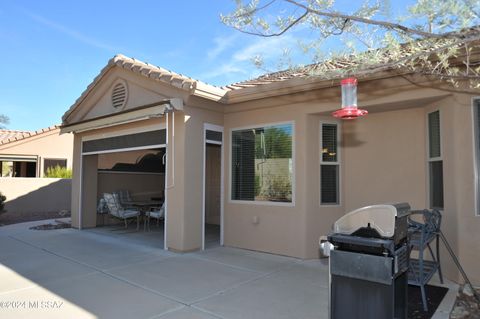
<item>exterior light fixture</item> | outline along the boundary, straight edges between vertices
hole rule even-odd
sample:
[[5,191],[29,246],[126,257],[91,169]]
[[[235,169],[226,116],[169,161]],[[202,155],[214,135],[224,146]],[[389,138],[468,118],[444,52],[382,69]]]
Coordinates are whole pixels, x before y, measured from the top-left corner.
[[357,79],[353,77],[349,78],[341,80],[342,98],[342,108],[332,113],[333,116],[340,119],[354,119],[368,114],[368,110],[358,109],[357,104]]

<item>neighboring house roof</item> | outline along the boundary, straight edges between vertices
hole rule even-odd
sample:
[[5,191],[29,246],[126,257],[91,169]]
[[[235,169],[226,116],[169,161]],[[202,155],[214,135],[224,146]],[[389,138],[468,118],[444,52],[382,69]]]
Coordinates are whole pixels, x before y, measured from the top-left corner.
[[4,141],[20,137],[31,132],[27,131],[9,130],[4,129],[0,129],[0,143],[2,143]]
[[0,130],[0,146],[10,143],[23,140],[29,138],[37,136],[44,133],[50,132],[59,128],[58,124],[53,126],[45,128],[35,131],[24,131],[4,130]]

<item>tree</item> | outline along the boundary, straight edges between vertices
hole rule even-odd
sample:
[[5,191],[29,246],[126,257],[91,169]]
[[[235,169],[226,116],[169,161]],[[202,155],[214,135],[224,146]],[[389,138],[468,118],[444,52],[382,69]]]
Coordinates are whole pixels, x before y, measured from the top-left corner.
[[[232,13],[220,16],[224,23],[242,32],[262,37],[278,37],[292,31],[305,36],[299,44],[304,53],[309,56],[312,64],[306,66],[290,65],[291,68],[300,68],[304,73],[331,78],[348,76],[353,74],[359,77],[377,72],[389,70],[397,70],[399,74],[414,72],[433,79],[441,79],[457,87],[464,84],[470,89],[478,89],[480,85],[480,0],[418,0],[408,8],[408,14],[403,17],[391,17],[388,0],[366,0],[351,13],[341,12],[335,0],[253,0],[249,2],[236,0],[236,9]],[[322,51],[330,38],[335,38],[343,42],[342,50],[334,50],[330,47],[328,55]],[[258,67],[263,65],[262,57],[253,57]],[[351,7],[355,7],[355,2],[351,1]]]
[[5,127],[5,125],[9,124],[9,118],[7,116],[0,114],[0,129],[4,129]]

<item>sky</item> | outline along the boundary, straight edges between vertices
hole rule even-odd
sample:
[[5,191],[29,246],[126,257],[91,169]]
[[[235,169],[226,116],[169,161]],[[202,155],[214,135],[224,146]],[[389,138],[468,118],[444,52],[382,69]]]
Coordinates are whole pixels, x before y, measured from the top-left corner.
[[266,58],[274,59],[279,57],[286,46],[295,42],[297,34],[288,34],[280,38],[267,39],[242,34],[220,23],[220,14],[230,12],[234,7],[234,2],[227,0],[184,0],[180,1],[140,0],[133,1],[89,0],[64,1],[42,0],[0,0],[0,113],[11,118],[7,128],[14,130],[35,130],[61,123],[61,116],[75,101],[112,57],[119,53],[216,85],[224,85],[252,78],[266,72],[255,67],[251,61],[253,55],[262,54]]

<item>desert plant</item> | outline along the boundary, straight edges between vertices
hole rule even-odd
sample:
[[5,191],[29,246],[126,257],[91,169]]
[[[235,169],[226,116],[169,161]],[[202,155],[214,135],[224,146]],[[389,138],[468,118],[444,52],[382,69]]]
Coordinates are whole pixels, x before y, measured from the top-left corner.
[[72,177],[72,170],[65,167],[62,167],[58,165],[57,166],[51,167],[48,168],[45,174],[45,177],[50,178],[62,178],[71,179]]
[[267,191],[268,198],[272,201],[290,202],[292,198],[291,183],[286,177],[276,176],[270,180]]
[[0,191],[0,213],[4,212],[4,205],[6,200],[6,196],[4,196]]

